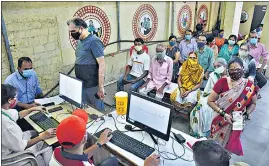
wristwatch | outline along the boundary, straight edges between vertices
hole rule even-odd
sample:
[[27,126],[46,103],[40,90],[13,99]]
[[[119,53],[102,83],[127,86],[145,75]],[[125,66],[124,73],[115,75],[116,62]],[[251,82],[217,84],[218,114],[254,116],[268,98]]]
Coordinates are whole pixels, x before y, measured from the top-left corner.
[[100,148],[102,148],[102,145],[98,142],[96,142],[96,145]]

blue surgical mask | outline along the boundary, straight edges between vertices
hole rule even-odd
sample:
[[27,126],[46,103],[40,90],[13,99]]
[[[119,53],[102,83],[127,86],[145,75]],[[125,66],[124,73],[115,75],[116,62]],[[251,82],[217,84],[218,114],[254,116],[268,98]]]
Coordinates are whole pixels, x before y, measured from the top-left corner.
[[170,46],[174,46],[176,42],[174,41],[170,41],[169,44]]
[[192,35],[185,35],[185,39],[187,40],[191,40]]
[[232,40],[228,40],[228,44],[230,45],[234,45],[235,43],[236,42]]
[[224,35],[223,34],[219,34],[219,37],[222,38],[223,38]]
[[249,42],[251,43],[249,44],[256,45],[258,40],[257,38],[251,38]]
[[29,69],[27,70],[23,70],[23,71],[22,75],[27,78],[28,78],[35,74],[34,70],[33,69]]
[[203,42],[197,42],[197,45],[199,49],[204,47],[205,45],[205,43]]

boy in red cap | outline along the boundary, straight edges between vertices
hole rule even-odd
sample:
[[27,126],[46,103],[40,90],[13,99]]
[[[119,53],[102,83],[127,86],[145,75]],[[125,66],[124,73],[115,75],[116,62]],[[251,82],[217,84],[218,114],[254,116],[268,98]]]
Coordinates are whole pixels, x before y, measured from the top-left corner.
[[[56,165],[63,166],[95,166],[90,159],[93,155],[96,151],[96,150],[100,148],[110,140],[112,136],[108,137],[110,130],[106,130],[100,135],[99,139],[96,144],[83,151],[85,143],[87,142],[87,135],[86,126],[88,119],[87,113],[83,110],[75,110],[71,116],[63,120],[59,125],[56,132],[56,135],[61,146],[61,147],[56,148],[50,162],[50,166],[58,166]],[[157,155],[153,155],[145,160],[145,166],[156,166],[160,163]],[[118,166],[118,160],[114,157],[110,157],[106,159],[106,160],[99,164],[99,166]]]

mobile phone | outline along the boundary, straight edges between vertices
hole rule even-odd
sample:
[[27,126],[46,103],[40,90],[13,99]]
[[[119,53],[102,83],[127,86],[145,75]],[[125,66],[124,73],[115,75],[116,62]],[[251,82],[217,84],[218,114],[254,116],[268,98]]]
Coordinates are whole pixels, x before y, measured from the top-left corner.
[[94,95],[97,99],[101,99],[100,98],[97,93]]

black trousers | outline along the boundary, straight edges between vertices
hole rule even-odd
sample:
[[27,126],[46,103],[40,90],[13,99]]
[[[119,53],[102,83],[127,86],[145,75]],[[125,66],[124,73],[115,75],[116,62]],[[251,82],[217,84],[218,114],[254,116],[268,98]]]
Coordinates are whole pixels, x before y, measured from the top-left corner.
[[267,84],[267,80],[263,74],[257,71],[256,73],[256,77],[255,78],[257,82],[258,87],[261,88],[265,85]]

